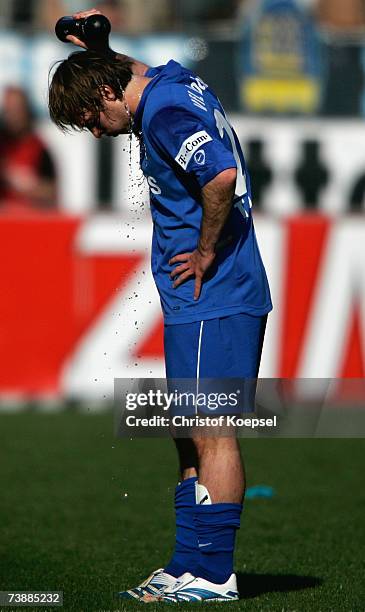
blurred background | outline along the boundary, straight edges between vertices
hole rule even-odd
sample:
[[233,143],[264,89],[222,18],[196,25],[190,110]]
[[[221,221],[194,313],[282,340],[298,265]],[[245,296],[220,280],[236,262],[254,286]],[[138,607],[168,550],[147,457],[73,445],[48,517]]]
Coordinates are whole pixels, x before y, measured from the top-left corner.
[[361,0],[158,0],[104,0],[94,5],[75,0],[0,0],[0,248],[1,252],[0,349],[0,402],[4,407],[28,400],[56,403],[65,399],[110,400],[114,377],[164,376],[161,310],[149,267],[151,228],[146,184],[138,165],[138,143],[128,136],[97,141],[88,133],[63,135],[50,122],[47,112],[47,86],[50,67],[75,49],[56,40],[53,27],[60,16],[96,6],[112,23],[111,47],[156,66],[173,58],[197,72],[219,95],[242,144],[252,181],[255,220],[261,251],[270,279],[275,310],[270,316],[260,374],[264,377],[364,377],[365,367],[365,228],[364,211],[365,189],[365,1]]

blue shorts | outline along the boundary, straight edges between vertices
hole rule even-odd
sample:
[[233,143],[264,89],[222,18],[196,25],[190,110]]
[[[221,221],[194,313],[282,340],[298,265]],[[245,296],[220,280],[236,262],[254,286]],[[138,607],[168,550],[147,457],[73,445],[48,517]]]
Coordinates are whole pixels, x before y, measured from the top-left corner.
[[259,317],[246,314],[238,314],[230,316],[185,324],[165,325],[164,332],[164,341],[166,372],[166,378],[188,378],[192,379],[207,378],[257,378],[260,362],[267,317],[267,315]]

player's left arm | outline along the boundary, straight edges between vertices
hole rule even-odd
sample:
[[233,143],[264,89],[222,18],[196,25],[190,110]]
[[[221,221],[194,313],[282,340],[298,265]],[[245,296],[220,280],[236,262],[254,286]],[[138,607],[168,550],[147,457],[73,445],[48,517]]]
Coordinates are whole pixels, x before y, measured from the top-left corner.
[[170,259],[170,265],[178,264],[170,274],[176,288],[191,277],[195,277],[194,300],[199,298],[204,275],[215,259],[217,244],[231,208],[235,190],[237,171],[237,164],[233,154],[223,145],[222,140],[210,125],[206,124],[204,116],[198,114],[189,107],[164,107],[153,117],[151,136],[156,147],[169,157],[174,165],[179,165],[182,170],[194,178],[201,190],[201,199],[203,212],[197,249],[190,253],[180,253]]
[[236,168],[227,168],[218,174],[202,188],[202,196],[203,214],[199,242],[196,250],[190,253],[178,254],[169,261],[170,265],[178,264],[171,273],[171,278],[175,279],[173,287],[177,287],[191,277],[195,276],[194,299],[198,299],[200,295],[203,277],[215,259],[217,243],[231,208],[235,189],[237,172]]

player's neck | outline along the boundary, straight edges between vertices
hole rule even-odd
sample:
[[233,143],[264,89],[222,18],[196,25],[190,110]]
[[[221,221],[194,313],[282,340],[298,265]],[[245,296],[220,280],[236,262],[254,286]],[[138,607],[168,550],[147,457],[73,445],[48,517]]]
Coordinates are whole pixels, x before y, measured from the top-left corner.
[[128,84],[125,91],[125,99],[132,115],[135,114],[145,88],[152,79],[151,78],[138,75],[133,75],[131,80]]
[[129,56],[119,53],[117,53],[116,58],[117,59],[123,62],[128,61],[132,62],[132,71],[134,75],[140,76],[144,76],[150,67],[146,64]]

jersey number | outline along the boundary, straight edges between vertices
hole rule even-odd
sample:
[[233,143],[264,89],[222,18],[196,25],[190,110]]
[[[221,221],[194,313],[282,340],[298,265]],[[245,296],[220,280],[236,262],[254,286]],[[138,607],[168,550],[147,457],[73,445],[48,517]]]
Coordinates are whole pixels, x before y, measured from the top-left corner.
[[[224,138],[224,131],[226,131],[232,146],[232,151],[237,167],[237,175],[234,199],[234,207],[238,209],[245,218],[249,217],[249,213],[245,210],[243,202],[244,196],[247,196],[247,188],[245,174],[244,174],[233,131],[225,116],[217,109],[214,109],[214,115],[218,131],[221,138]],[[248,198],[250,209],[252,205],[251,199]]]

